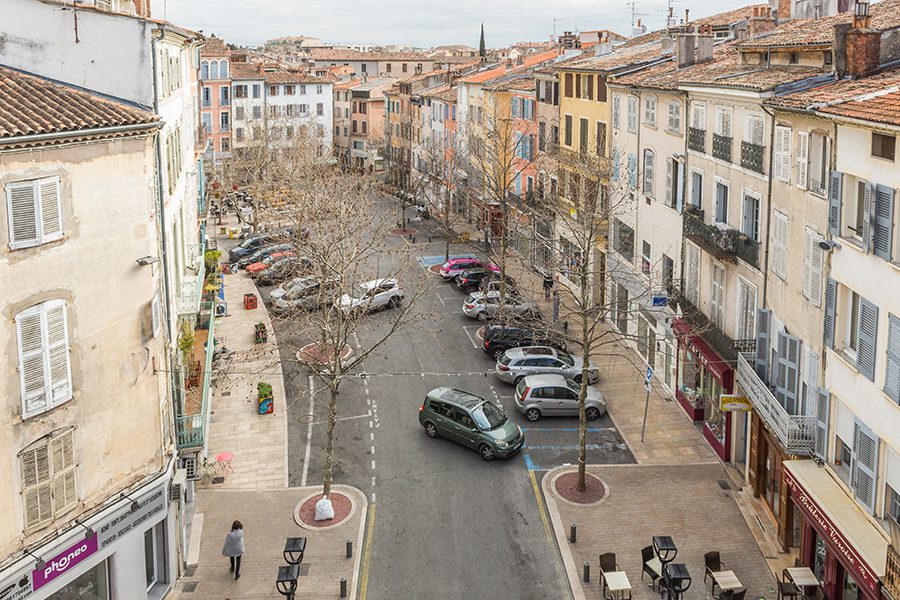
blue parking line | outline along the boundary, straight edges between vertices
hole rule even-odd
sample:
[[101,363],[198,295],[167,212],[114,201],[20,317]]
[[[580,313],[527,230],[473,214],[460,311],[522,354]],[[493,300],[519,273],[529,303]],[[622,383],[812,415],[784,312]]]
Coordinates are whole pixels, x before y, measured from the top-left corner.
[[[578,449],[578,445],[549,445],[532,445],[522,446],[526,447],[530,450],[574,450]],[[586,444],[586,450],[600,450],[607,449],[611,444]]]
[[[525,431],[539,431],[544,432],[567,431],[578,431],[578,427],[563,427],[559,428],[543,427],[521,427]],[[588,432],[598,432],[615,430],[615,427],[589,427],[585,429]]]
[[529,471],[544,470],[544,469],[534,463],[531,458],[530,454],[525,453],[523,456],[526,466]]

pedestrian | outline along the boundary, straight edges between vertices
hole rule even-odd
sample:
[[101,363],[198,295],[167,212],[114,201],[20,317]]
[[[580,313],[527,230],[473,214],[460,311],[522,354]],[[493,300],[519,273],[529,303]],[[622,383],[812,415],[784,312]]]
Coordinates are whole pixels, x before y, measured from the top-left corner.
[[228,556],[230,559],[230,570],[234,575],[235,580],[240,579],[240,571],[241,559],[244,552],[244,542],[242,525],[240,521],[235,520],[232,525],[231,531],[227,534],[224,546],[222,552],[223,556]]
[[551,296],[551,291],[554,285],[554,280],[551,274],[548,272],[544,274],[543,281],[543,288],[544,292],[545,300],[549,300]]

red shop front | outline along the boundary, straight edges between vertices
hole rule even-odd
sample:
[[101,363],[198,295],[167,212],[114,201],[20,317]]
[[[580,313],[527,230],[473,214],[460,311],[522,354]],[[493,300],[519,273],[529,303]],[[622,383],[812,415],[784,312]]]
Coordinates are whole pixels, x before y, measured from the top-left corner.
[[802,564],[812,570],[821,584],[824,597],[829,600],[879,600],[881,593],[880,578],[884,577],[888,541],[881,529],[870,520],[853,498],[846,493],[829,468],[817,465],[813,460],[784,461],[784,479],[797,515],[801,521],[800,556]]
[[673,329],[678,338],[677,359],[677,375],[676,398],[691,418],[696,422],[702,422],[703,435],[712,448],[723,461],[730,462],[731,454],[732,436],[731,413],[720,411],[720,395],[732,393],[734,380],[734,369],[699,336],[694,334],[690,325],[682,319],[675,319]]

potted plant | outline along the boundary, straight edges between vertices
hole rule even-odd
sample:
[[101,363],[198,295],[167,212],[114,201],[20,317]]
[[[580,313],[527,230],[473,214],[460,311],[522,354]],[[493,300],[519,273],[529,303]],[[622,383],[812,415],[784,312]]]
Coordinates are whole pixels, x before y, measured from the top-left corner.
[[259,382],[257,386],[258,392],[258,414],[263,415],[272,413],[274,409],[274,403],[271,384],[264,382]]

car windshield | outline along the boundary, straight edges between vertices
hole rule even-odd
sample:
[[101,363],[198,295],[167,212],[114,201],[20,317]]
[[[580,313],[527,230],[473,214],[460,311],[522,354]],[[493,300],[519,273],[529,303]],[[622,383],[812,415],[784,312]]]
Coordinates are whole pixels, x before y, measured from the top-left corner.
[[508,355],[504,353],[498,360],[498,363],[505,366],[510,364],[511,360],[512,360]]
[[574,366],[574,359],[571,355],[562,352],[558,352],[557,355],[558,359],[565,363],[568,366]]
[[292,288],[289,292],[285,294],[285,298],[291,300],[311,295],[319,287],[314,283],[306,283],[308,284],[299,285]]
[[472,411],[472,417],[480,430],[492,430],[497,428],[506,423],[507,418],[503,412],[496,406],[488,401],[486,401]]
[[567,387],[576,393],[576,394],[580,392],[581,387],[579,383],[574,380],[575,379],[566,378]]
[[524,379],[522,378],[516,386],[516,391],[519,396],[524,397],[526,391],[528,387]]
[[352,289],[350,295],[355,299],[360,299],[364,298],[370,289],[370,288],[364,285],[360,285]]

